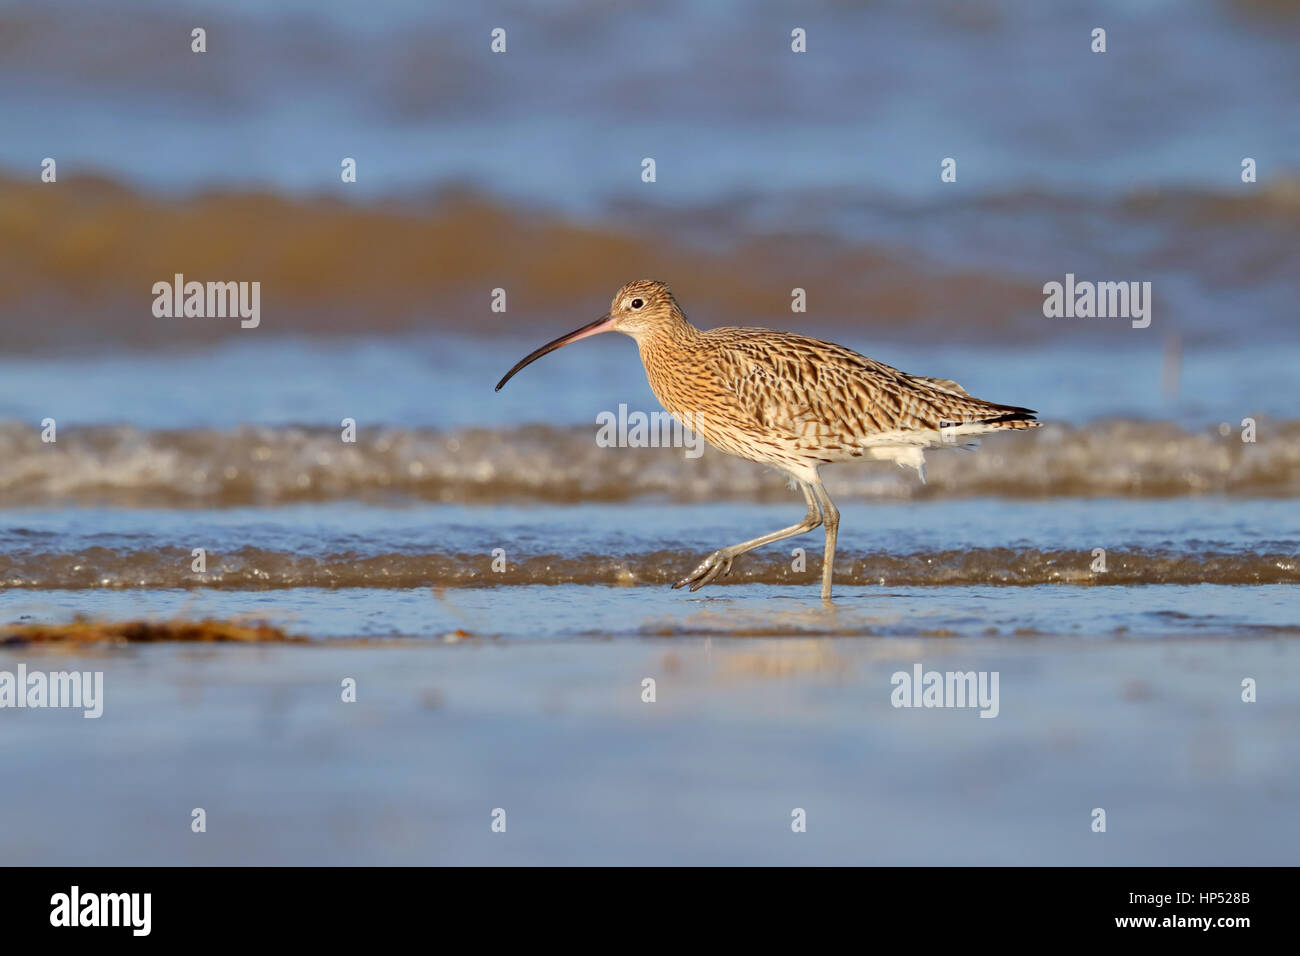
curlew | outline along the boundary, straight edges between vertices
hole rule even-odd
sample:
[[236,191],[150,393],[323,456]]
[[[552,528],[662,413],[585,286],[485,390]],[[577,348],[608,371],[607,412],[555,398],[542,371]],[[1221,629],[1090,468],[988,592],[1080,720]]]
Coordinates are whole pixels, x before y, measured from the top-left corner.
[[652,391],[669,413],[721,451],[782,470],[797,484],[807,502],[807,515],[795,525],[714,551],[673,587],[689,586],[692,592],[730,573],[735,557],[757,548],[825,526],[822,599],[830,599],[839,515],[822,482],[818,470],[826,464],[864,459],[884,460],[915,468],[923,482],[925,449],[971,443],[980,434],[1037,427],[1034,410],[977,399],[951,380],[910,375],[841,346],[800,335],[763,329],[727,328],[699,331],[687,320],[665,282],[641,280],[628,283],[615,295],[608,314],[539,348],[517,363],[495,387],[499,391],[519,370],[560,347],[603,332],[619,331],[636,340]]

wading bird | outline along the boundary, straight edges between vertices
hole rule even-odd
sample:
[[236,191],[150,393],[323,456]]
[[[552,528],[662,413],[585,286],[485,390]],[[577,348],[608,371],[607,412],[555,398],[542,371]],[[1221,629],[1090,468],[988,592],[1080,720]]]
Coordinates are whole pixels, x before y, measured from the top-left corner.
[[562,346],[607,331],[620,331],[636,340],[652,391],[667,411],[718,449],[745,459],[775,467],[790,476],[804,494],[808,510],[802,522],[714,552],[674,586],[696,590],[731,572],[734,558],[759,547],[826,526],[821,598],[830,599],[839,514],[819,478],[820,466],[858,459],[886,460],[915,468],[924,482],[924,449],[963,444],[984,433],[1037,427],[1034,410],[975,399],[954,381],[910,375],[833,343],[768,329],[726,328],[700,331],[689,323],[665,282],[642,280],[629,283],[617,292],[606,315],[537,349],[515,365],[495,387],[498,391],[522,368]]

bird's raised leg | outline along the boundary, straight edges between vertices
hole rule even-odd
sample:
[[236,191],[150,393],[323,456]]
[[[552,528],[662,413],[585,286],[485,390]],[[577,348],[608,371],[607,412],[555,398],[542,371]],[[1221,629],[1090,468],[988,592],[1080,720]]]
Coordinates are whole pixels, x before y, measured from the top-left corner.
[[678,588],[689,585],[692,592],[712,582],[715,578],[729,574],[735,557],[764,545],[811,531],[822,523],[822,515],[812,489],[807,483],[799,482],[808,506],[808,512],[802,521],[794,525],[751,540],[717,550],[707,557],[688,575],[672,586]]
[[832,585],[834,556],[835,556],[839,516],[838,510],[833,503],[819,478],[812,489],[823,514],[826,536],[823,569],[822,592],[821,596],[824,601],[830,600]]

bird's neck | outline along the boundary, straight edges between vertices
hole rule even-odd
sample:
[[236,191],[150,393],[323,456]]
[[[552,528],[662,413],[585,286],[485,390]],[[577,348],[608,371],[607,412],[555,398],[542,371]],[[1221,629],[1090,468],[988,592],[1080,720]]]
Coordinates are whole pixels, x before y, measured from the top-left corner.
[[674,310],[670,320],[656,324],[654,328],[636,338],[649,385],[659,401],[670,413],[677,414],[691,406],[689,394],[684,394],[679,376],[684,367],[688,367],[701,339],[701,334],[678,310]]
[[674,308],[667,319],[656,323],[650,328],[635,336],[643,359],[647,356],[688,350],[694,346],[699,338],[700,332],[689,322],[681,311]]

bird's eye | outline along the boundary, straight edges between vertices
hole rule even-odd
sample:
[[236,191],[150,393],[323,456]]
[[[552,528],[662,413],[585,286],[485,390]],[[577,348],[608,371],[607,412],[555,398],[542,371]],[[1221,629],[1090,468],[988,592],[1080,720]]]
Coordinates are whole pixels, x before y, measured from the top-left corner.
[[635,298],[630,302],[630,307],[635,310],[641,309],[644,304],[643,299],[639,298]]

